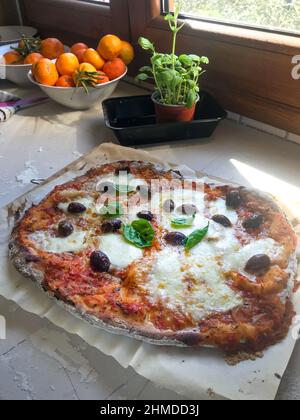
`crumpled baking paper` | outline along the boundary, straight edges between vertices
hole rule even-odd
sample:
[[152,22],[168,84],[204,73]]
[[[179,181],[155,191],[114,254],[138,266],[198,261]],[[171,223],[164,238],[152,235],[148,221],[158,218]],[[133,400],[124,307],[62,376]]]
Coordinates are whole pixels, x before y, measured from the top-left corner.
[[[58,173],[43,185],[28,193],[0,211],[0,294],[6,298],[15,302],[25,310],[45,318],[70,333],[78,335],[89,344],[115,359],[125,368],[131,366],[136,372],[160,386],[174,391],[183,396],[196,400],[203,399],[266,400],[274,399],[280,384],[280,379],[283,375],[293,351],[296,341],[292,333],[296,330],[295,325],[286,339],[282,342],[266,350],[263,358],[252,361],[246,361],[234,366],[230,366],[225,362],[223,353],[215,349],[202,348],[198,349],[156,346],[125,337],[111,334],[106,332],[78,319],[57,305],[32,283],[18,274],[7,259],[7,246],[10,233],[14,223],[14,211],[19,208],[25,209],[38,202],[56,186],[86,172],[90,168],[108,162],[120,160],[144,160],[165,165],[156,158],[143,151],[122,147],[111,144],[104,144]],[[194,172],[185,167],[180,167],[181,171],[190,176],[195,176]],[[295,306],[300,314],[300,297],[298,293],[295,298]]]

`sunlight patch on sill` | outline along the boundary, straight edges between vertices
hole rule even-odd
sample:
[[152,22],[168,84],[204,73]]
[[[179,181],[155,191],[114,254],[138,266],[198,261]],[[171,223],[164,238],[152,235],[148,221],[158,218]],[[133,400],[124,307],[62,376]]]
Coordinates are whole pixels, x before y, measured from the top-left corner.
[[300,188],[299,188],[276,177],[253,167],[235,159],[231,159],[230,161],[232,164],[245,179],[249,182],[251,186],[260,190],[268,192],[274,196],[287,207],[291,211],[294,216],[299,216],[300,212]]

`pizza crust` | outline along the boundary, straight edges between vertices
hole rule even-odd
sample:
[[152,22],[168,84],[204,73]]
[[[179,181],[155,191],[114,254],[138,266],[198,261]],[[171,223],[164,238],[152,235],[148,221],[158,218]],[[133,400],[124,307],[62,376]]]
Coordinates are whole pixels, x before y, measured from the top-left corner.
[[[51,298],[55,300],[57,304],[80,319],[85,321],[92,325],[114,334],[119,334],[157,345],[169,345],[181,347],[186,347],[195,345],[205,347],[216,347],[215,345],[204,343],[199,343],[198,338],[198,333],[193,329],[176,332],[172,331],[162,333],[160,330],[156,329],[149,325],[139,325],[138,327],[118,318],[111,318],[100,314],[96,316],[90,314],[68,302],[56,296],[54,292],[47,290],[44,285],[44,272],[36,267],[38,261],[31,251],[32,250],[26,248],[20,243],[18,235],[19,228],[22,224],[22,219],[16,225],[13,231],[9,245],[9,256],[17,270],[26,278],[30,279]],[[274,211],[283,214],[282,210],[269,195],[260,191],[241,187],[243,193],[256,197],[268,204]],[[166,174],[162,167],[143,162],[116,162],[113,167],[121,167],[128,164],[132,167],[143,168],[147,173]],[[289,257],[288,269],[289,273],[289,294],[288,299],[292,297],[297,271],[297,263],[296,254],[294,251]],[[179,178],[180,174],[175,171],[170,171],[168,176]],[[235,184],[216,184],[222,187],[236,188]],[[97,172],[98,174],[99,169],[91,170],[90,173]],[[79,180],[86,179],[86,175],[79,178]],[[279,334],[281,340],[285,333],[283,331],[283,336]],[[275,339],[273,344],[279,340]]]

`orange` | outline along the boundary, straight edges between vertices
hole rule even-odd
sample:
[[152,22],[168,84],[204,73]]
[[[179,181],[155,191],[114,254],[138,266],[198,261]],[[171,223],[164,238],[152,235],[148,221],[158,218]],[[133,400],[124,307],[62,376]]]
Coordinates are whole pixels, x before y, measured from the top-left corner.
[[130,43],[126,41],[122,41],[122,48],[120,53],[119,56],[124,62],[127,65],[129,65],[133,60],[135,56],[134,48],[133,47]]
[[38,53],[32,53],[28,55],[24,61],[24,64],[28,64],[35,65],[39,60],[43,58],[44,57],[40,54]]
[[21,64],[23,63],[22,56],[16,51],[10,51],[3,55],[5,65],[12,65]]
[[61,76],[56,83],[57,88],[58,87],[62,87],[66,88],[71,87],[75,87],[75,84],[73,78],[70,76],[64,75],[66,76]]
[[85,62],[92,64],[97,70],[101,70],[104,66],[105,65],[105,61],[103,59],[98,53],[97,51],[92,48],[90,48],[86,50],[83,57]]
[[65,50],[64,46],[58,39],[54,38],[50,38],[43,40],[41,43],[40,53],[45,57],[51,60],[55,59],[65,52]]
[[104,59],[108,60],[112,60],[117,57],[120,53],[122,49],[122,43],[121,39],[114,35],[105,35],[100,41],[98,45],[97,51]]
[[34,76],[36,80],[38,83],[50,86],[54,86],[56,83],[59,77],[59,75],[57,71],[56,66],[52,61],[46,58],[43,58],[38,61],[34,66]]
[[79,62],[77,56],[71,53],[64,53],[57,58],[56,65],[57,69],[60,75],[63,75],[72,76],[79,66]]
[[104,67],[103,70],[109,78],[110,80],[114,80],[121,76],[125,73],[126,69],[126,66],[124,62],[119,58],[114,58],[116,59],[107,62]]
[[108,83],[110,81],[108,77],[104,72],[99,71],[97,72],[99,76],[98,77],[96,81],[95,80],[95,84],[99,85],[100,84]]
[[86,44],[82,43],[78,43],[74,44],[71,48],[71,52],[77,56],[77,52],[84,49],[85,50],[87,50],[89,48]]
[[74,82],[77,83],[79,74],[79,72],[81,72],[96,73],[97,71],[95,67],[89,63],[84,63],[80,64],[78,69],[74,72],[73,77]]

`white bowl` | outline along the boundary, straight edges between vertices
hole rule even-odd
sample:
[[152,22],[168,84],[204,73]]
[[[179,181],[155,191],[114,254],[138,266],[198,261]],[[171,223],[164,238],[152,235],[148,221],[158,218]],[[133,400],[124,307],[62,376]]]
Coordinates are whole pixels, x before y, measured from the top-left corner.
[[10,43],[14,43],[20,40],[23,35],[27,37],[32,37],[36,35],[37,33],[37,29],[32,27],[26,26],[0,26],[0,45],[2,45]]
[[76,110],[85,110],[93,107],[96,103],[100,103],[105,100],[109,98],[114,92],[118,85],[121,79],[125,77],[127,73],[127,68],[125,73],[118,78],[112,81],[92,87],[88,87],[88,92],[87,94],[83,87],[75,88],[69,88],[55,87],[39,84],[34,78],[31,70],[28,74],[28,78],[30,82],[40,87],[40,89],[54,101],[69,108]]
[[19,46],[16,44],[7,44],[9,45],[0,46],[0,79],[6,79],[18,85],[23,86],[29,86],[30,84],[27,76],[30,69],[31,71],[31,65],[8,65],[4,64],[4,60],[3,55],[8,52],[13,50],[11,49]]
[[[31,70],[32,66],[31,64],[27,65],[28,64],[18,65],[8,65],[4,64],[4,60],[3,55],[10,51],[14,48],[18,47],[18,43],[8,44],[9,45],[0,46],[0,79],[6,79],[20,86],[28,87],[33,86],[28,79],[28,72]],[[70,48],[65,45],[65,52],[69,52]],[[53,60],[54,62],[57,60]]]

